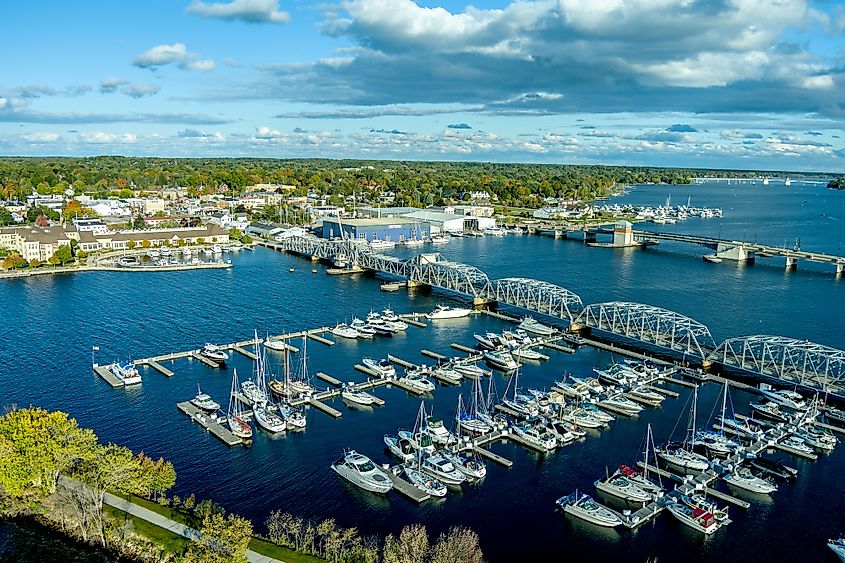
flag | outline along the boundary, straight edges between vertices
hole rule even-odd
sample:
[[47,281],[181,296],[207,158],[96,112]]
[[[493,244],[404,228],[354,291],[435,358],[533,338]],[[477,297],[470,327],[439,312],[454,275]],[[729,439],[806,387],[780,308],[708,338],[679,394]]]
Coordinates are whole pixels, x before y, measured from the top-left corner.
[[98,351],[100,350],[99,346],[92,346],[92,350],[94,351]]

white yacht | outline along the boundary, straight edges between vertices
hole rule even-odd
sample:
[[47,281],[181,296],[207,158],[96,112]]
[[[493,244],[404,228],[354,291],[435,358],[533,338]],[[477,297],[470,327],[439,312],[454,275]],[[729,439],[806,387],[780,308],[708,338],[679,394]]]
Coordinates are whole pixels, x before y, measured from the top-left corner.
[[426,315],[427,318],[431,320],[436,320],[460,318],[468,316],[471,312],[471,309],[461,308],[454,308],[442,305],[438,305],[434,310]]
[[331,333],[336,336],[349,339],[357,339],[359,336],[359,332],[355,329],[346,324],[338,324],[332,330],[331,328]]
[[272,339],[268,338],[264,340],[263,345],[267,348],[273,351],[281,352],[285,350],[287,346],[283,339]]
[[562,411],[560,418],[571,423],[577,427],[597,429],[605,426],[608,424],[599,419],[582,407],[578,407],[576,408],[572,408]]
[[139,372],[132,362],[130,361],[123,364],[116,362],[108,366],[108,370],[116,377],[122,381],[125,386],[137,385],[142,383],[142,378]]
[[543,324],[531,317],[525,317],[519,325],[519,328],[527,332],[543,336],[550,336],[556,333],[556,329]]
[[464,474],[467,480],[482,480],[486,475],[486,466],[483,461],[474,457],[467,457],[460,454],[451,452],[447,450],[444,450],[439,454],[454,465],[457,470]]
[[287,428],[287,423],[278,411],[273,408],[269,403],[264,401],[253,404],[253,414],[256,424],[263,429],[271,433],[279,433],[284,432]]
[[794,436],[782,441],[782,445],[804,453],[806,454],[810,454],[814,453],[812,448],[805,443],[801,438]]
[[689,527],[706,535],[714,534],[721,526],[715,515],[708,511],[700,508],[688,506],[686,503],[672,500],[673,502],[668,503],[667,507],[671,514],[684,524]]
[[710,464],[708,459],[702,455],[679,446],[659,448],[657,450],[658,456],[665,461],[681,469],[688,475],[698,474],[707,469]]
[[336,473],[350,482],[365,490],[377,493],[386,493],[393,488],[393,483],[386,473],[378,467],[367,457],[353,450],[344,453],[344,457],[332,463],[331,467]]
[[506,235],[506,231],[504,229],[497,227],[491,227],[483,230],[483,234],[490,236],[502,237]]
[[450,240],[449,236],[442,234],[433,234],[430,238],[430,242],[434,245],[448,244]]
[[341,396],[344,400],[361,405],[369,406],[374,404],[376,399],[373,395],[363,391],[357,390],[353,383],[351,383],[341,391]]
[[388,250],[392,249],[397,245],[394,241],[379,239],[374,239],[369,242],[370,246],[373,250]]
[[406,463],[412,461],[416,455],[416,448],[413,439],[407,436],[401,436],[384,435],[384,442],[390,452],[399,459]]
[[845,537],[841,537],[835,540],[833,539],[829,540],[827,544],[829,548],[833,551],[842,562],[845,563]]
[[404,246],[410,248],[415,248],[420,247],[424,245],[424,240],[417,238],[410,238],[403,241]]
[[243,395],[253,403],[263,402],[267,400],[267,394],[252,380],[246,380],[240,383],[240,389]]
[[553,451],[557,446],[557,440],[549,432],[537,428],[528,424],[515,424],[512,428],[513,432],[523,440],[538,449],[545,452]]
[[456,442],[456,436],[449,431],[445,426],[442,419],[437,418],[433,416],[426,417],[424,432],[431,438],[434,443],[444,446]]
[[543,355],[536,351],[526,347],[516,347],[511,349],[512,356],[521,360],[538,361],[543,359],[545,357]]
[[769,388],[761,388],[760,391],[765,397],[777,404],[794,410],[804,410],[807,406],[806,401],[802,395],[794,391],[784,390],[777,390]]
[[723,477],[724,481],[730,485],[754,493],[769,494],[778,490],[778,486],[766,479],[764,479],[753,474],[749,468],[741,468]]
[[486,373],[483,369],[474,364],[453,364],[453,369],[466,376],[477,378],[483,377]]
[[207,394],[202,392],[198,384],[197,388],[198,391],[196,396],[190,401],[193,405],[200,409],[210,411],[216,411],[220,409],[220,404],[216,402]]
[[599,407],[603,407],[613,411],[619,412],[624,415],[631,416],[635,416],[643,410],[643,407],[637,403],[620,395],[614,395],[600,399],[597,403]]
[[803,440],[808,446],[829,452],[834,450],[839,441],[835,436],[825,431],[817,429],[813,427],[802,427],[794,430],[795,436]]
[[422,492],[434,497],[445,497],[448,490],[445,484],[433,477],[413,467],[409,464],[403,465],[404,472],[410,483]]
[[430,393],[435,390],[435,384],[421,373],[417,372],[406,372],[406,375],[398,380],[417,393],[421,394]]
[[284,403],[279,405],[279,413],[285,420],[288,430],[299,430],[304,429],[307,425],[307,418],[305,414],[304,408],[287,406]]
[[645,503],[652,499],[652,494],[641,488],[626,476],[618,471],[604,479],[597,480],[594,484],[597,490],[626,501]]
[[359,332],[359,338],[369,339],[374,337],[379,332],[365,321],[354,317],[352,321],[349,326]]
[[461,373],[453,369],[446,367],[441,367],[436,369],[433,373],[437,375],[440,379],[452,384],[457,385],[461,383],[463,377]]
[[375,360],[371,358],[365,358],[361,361],[363,365],[381,377],[386,378],[395,377],[396,373],[395,368],[388,359]]
[[459,485],[466,481],[466,476],[460,471],[448,460],[437,453],[421,458],[420,470],[447,485]]
[[519,364],[518,363],[509,352],[501,351],[486,351],[483,355],[485,361],[493,367],[506,372],[513,371],[519,368]]
[[563,509],[565,513],[578,518],[602,527],[615,527],[621,524],[622,522],[618,515],[594,501],[590,496],[576,491],[576,493],[557,499],[556,504]]
[[220,364],[225,363],[225,361],[229,359],[229,355],[218,346],[210,343],[206,343],[199,353],[204,357]]

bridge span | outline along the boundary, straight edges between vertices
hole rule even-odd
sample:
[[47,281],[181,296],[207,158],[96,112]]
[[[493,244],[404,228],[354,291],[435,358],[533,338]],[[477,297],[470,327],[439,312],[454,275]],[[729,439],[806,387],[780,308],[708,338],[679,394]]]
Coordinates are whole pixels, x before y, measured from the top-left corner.
[[406,279],[410,288],[422,284],[470,297],[474,306],[500,303],[564,322],[574,331],[587,331],[634,343],[640,349],[656,348],[674,356],[703,365],[738,370],[767,378],[829,392],[845,398],[845,351],[806,341],[800,341],[784,337],[760,336],[730,338],[717,346],[707,326],[680,313],[645,304],[619,301],[585,305],[577,294],[564,287],[545,281],[516,277],[491,280],[486,273],[474,266],[446,260],[438,253],[423,253],[406,260],[373,251],[368,245],[355,241],[336,241],[307,236],[294,236],[275,241],[258,240],[258,244],[270,248],[357,267]]

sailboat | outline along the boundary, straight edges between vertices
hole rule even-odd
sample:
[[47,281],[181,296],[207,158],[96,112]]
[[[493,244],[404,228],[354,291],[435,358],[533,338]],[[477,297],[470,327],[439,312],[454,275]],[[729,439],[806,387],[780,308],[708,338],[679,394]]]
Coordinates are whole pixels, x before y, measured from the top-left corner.
[[228,410],[227,411],[227,422],[233,434],[238,437],[247,439],[252,437],[253,430],[243,416],[241,401],[236,396],[239,386],[237,372],[235,368],[233,375],[230,393]]
[[[649,475],[650,469],[649,461],[652,456],[654,459],[654,467],[658,468],[658,463],[651,425],[650,422],[647,427],[647,431],[643,453],[645,466],[642,472],[625,465],[621,465],[616,472],[623,475],[631,482],[642,490],[652,493],[657,493],[663,491],[663,485],[659,473],[656,474],[657,483],[654,482]],[[650,453],[655,454],[650,457]]]
[[538,406],[531,396],[519,393],[519,371],[518,368],[509,382],[508,389],[512,386],[513,390],[511,398],[508,398],[506,389],[504,398],[502,399],[501,404],[519,415],[525,417],[529,417],[536,416],[539,412]]
[[240,384],[240,389],[244,396],[254,404],[268,399],[266,387],[266,359],[261,348],[258,345],[258,337],[256,329],[254,339],[254,346],[256,358],[255,361],[254,378],[251,380],[246,380]]
[[479,418],[479,401],[481,392],[479,379],[473,380],[473,388],[472,399],[469,410],[465,410],[461,395],[458,396],[458,406],[456,416],[456,420],[459,431],[466,431],[477,434],[483,434],[488,432],[492,429],[490,424]]
[[670,443],[661,448],[657,448],[658,456],[665,461],[681,469],[687,474],[693,475],[705,471],[709,466],[709,460],[704,456],[693,451],[692,448],[692,441],[695,435],[695,430],[697,414],[698,386],[696,386],[693,392],[693,396],[689,419],[689,426],[687,434],[684,440],[681,444],[674,444]]
[[[694,437],[692,442],[694,447],[699,449],[703,448],[707,454],[711,454],[717,456],[726,457],[738,448],[739,444],[727,436],[724,431],[724,425],[722,425],[718,431],[702,430],[697,432]],[[724,421],[726,412],[728,392],[728,381],[725,379],[724,390],[722,396],[722,401],[721,414],[718,420]]]
[[302,342],[301,360],[300,363],[299,372],[295,378],[289,379],[288,388],[291,394],[308,394],[312,393],[316,390],[311,383],[311,379],[308,372],[307,363],[307,337],[303,335]]
[[[405,474],[412,485],[421,491],[429,495],[436,497],[444,497],[447,492],[447,488],[445,484],[435,477],[428,475],[421,470],[423,459],[423,447],[416,448],[416,457],[402,465]],[[427,414],[425,410],[424,401],[421,404],[415,424],[414,431],[414,437],[419,432],[421,437]]]

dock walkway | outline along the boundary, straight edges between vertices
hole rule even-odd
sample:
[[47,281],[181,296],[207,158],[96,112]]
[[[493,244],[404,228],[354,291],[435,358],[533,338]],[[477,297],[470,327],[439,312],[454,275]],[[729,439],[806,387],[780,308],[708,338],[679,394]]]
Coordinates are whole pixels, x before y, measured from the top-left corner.
[[212,416],[198,408],[189,401],[177,403],[177,408],[210,433],[225,443],[230,446],[238,445],[244,443],[242,439],[236,436],[227,428],[220,423],[220,419]]

